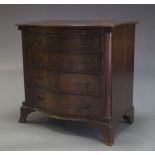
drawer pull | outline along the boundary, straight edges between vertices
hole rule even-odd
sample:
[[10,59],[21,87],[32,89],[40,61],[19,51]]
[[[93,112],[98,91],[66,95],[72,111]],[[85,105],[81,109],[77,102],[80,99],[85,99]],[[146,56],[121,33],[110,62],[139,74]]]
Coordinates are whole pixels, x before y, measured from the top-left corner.
[[32,58],[35,62],[36,61],[40,62],[42,59],[42,57],[38,56],[32,56]]
[[39,80],[43,80],[44,78],[45,77],[41,75],[37,75],[37,79]]
[[81,40],[80,45],[81,48],[88,48],[88,47],[90,44],[90,42],[86,40]]
[[58,42],[58,38],[52,38],[50,41],[51,44],[53,45],[57,43]]
[[89,33],[85,30],[83,30],[82,29],[81,34],[85,34],[85,35]]
[[80,104],[78,108],[79,110],[80,111],[84,109],[90,109],[91,107],[91,105],[87,104]]
[[56,36],[50,36],[49,39],[50,43],[53,43],[51,44],[58,42],[58,37]]
[[44,100],[44,96],[39,95],[38,98],[39,100],[43,101]]
[[36,49],[40,48],[42,44],[43,41],[40,39],[35,39],[37,40],[33,40],[30,44],[31,48]]
[[89,82],[83,83],[78,81],[77,83],[76,81],[76,84],[85,86],[89,86],[91,84]]
[[91,107],[90,105],[82,105],[81,108],[87,109]]
[[52,39],[54,40],[52,41],[57,42],[58,40],[58,38],[56,37]]

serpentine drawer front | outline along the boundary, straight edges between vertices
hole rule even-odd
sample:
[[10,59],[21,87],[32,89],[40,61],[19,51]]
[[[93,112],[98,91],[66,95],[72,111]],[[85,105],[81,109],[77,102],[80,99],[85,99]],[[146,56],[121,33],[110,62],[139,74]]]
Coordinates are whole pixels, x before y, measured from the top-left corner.
[[101,77],[97,75],[93,75],[74,73],[75,74],[57,72],[53,72],[49,70],[43,69],[35,66],[28,65],[30,66],[26,66],[25,70],[25,74],[26,78],[27,79],[26,84],[30,85],[37,86],[48,89],[55,92],[66,93],[76,94],[83,95],[83,94],[95,96],[101,96]]
[[18,29],[22,31],[23,59],[25,92],[25,100],[21,108],[21,115],[19,121],[20,122],[24,123],[29,113],[36,111],[40,111],[55,118],[78,121],[88,121],[102,132],[103,136],[103,142],[107,145],[112,145],[114,140],[114,128],[122,117],[126,123],[132,123],[134,118],[133,95],[133,81],[134,59],[134,49],[135,27],[136,22],[96,21],[68,21],[55,20],[49,21],[33,22],[17,24]]

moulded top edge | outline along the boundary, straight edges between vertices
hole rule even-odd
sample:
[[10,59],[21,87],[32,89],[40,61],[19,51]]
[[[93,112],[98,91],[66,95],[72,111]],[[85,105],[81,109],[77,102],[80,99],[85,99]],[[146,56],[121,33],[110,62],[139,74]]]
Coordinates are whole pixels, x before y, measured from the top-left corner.
[[44,21],[39,21],[29,22],[21,23],[17,23],[16,26],[21,26],[25,27],[30,26],[49,27],[113,27],[121,25],[133,24],[137,24],[139,22],[137,21],[116,21],[100,20],[48,20]]

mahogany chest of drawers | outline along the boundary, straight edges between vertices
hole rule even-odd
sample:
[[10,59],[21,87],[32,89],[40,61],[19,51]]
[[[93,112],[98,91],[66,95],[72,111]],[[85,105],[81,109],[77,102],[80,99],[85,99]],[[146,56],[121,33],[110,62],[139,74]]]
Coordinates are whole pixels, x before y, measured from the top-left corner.
[[29,113],[36,111],[40,111],[46,113],[52,117],[64,119],[89,121],[91,124],[99,129],[103,135],[103,142],[107,145],[112,145],[114,138],[114,128],[122,117],[126,123],[132,123],[134,118],[133,97],[133,81],[134,59],[134,49],[135,27],[136,22],[96,21],[42,21],[40,22],[33,22],[17,24],[18,29],[22,31],[23,58],[25,91],[25,100],[21,108],[21,114],[19,122],[25,122]]

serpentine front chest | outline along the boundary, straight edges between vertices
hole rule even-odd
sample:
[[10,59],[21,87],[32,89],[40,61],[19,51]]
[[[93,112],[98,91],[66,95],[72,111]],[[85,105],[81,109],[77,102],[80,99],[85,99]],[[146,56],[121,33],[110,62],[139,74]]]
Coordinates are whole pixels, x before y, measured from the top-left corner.
[[55,21],[51,21],[33,22],[17,24],[18,28],[22,31],[23,58],[25,91],[25,100],[21,108],[21,114],[19,122],[25,122],[28,114],[34,111],[41,111],[55,118],[64,119],[89,121],[93,125],[99,129],[103,135],[103,142],[108,145],[113,145],[113,134],[114,128],[121,118],[124,118],[125,122],[132,123],[134,118],[133,97],[133,81],[134,59],[134,49],[135,27],[136,22],[96,21]]

